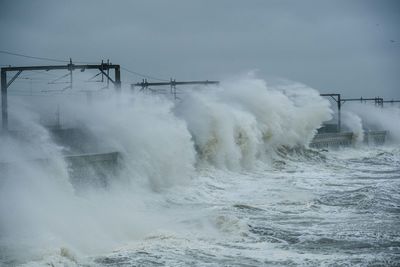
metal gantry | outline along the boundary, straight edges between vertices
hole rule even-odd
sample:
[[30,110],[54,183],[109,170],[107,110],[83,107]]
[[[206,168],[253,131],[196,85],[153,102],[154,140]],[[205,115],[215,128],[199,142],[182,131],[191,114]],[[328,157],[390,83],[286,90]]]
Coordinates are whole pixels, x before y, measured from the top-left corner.
[[[113,83],[117,91],[119,91],[121,87],[120,65],[113,64],[109,63],[93,64],[73,64],[71,59],[68,65],[52,65],[12,67],[10,66],[1,68],[1,92],[2,114],[2,131],[8,131],[8,104],[7,93],[10,86],[18,77],[23,71],[33,71],[40,70],[44,71],[57,70],[67,70],[69,71],[71,87],[72,87],[72,71],[77,70],[85,71],[87,69],[96,69],[100,71],[107,79]],[[7,80],[7,72],[16,72],[8,82]],[[114,70],[114,80],[109,75],[109,69]]]

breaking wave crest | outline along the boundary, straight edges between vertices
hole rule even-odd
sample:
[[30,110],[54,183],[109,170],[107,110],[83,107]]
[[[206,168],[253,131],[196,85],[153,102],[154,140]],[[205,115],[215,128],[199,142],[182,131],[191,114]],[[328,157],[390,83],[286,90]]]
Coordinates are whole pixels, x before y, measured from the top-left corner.
[[193,137],[199,158],[217,166],[234,170],[240,168],[250,168],[258,160],[271,159],[279,147],[284,146],[288,147],[307,146],[323,122],[331,118],[331,110],[328,101],[320,97],[318,92],[299,84],[282,87],[269,87],[265,81],[251,77],[226,82],[214,90],[201,90],[185,95],[184,99],[175,108],[175,113],[187,123],[189,130]]

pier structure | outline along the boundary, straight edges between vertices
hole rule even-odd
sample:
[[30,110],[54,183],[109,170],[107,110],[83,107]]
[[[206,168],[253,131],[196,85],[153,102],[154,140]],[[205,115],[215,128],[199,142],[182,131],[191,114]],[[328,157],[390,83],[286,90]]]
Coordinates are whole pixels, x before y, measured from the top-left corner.
[[[121,87],[120,65],[102,62],[101,64],[74,64],[70,58],[69,64],[63,65],[52,65],[30,66],[22,66],[14,67],[10,66],[1,68],[1,99],[2,127],[2,131],[7,133],[8,129],[8,99],[7,97],[8,89],[11,85],[18,77],[23,71],[40,71],[61,70],[65,70],[69,71],[69,73],[53,81],[54,84],[60,79],[68,76],[70,77],[69,86],[62,89],[64,90],[72,88],[73,80],[72,72],[75,70],[79,70],[82,72],[88,69],[94,69],[99,70],[102,75],[106,77],[107,81],[111,81],[114,85],[117,91],[119,91]],[[15,73],[8,82],[7,80],[7,73]],[[109,70],[114,70],[114,79],[111,78],[109,74]]]
[[133,89],[136,87],[141,87],[142,91],[151,87],[165,86],[169,86],[170,88],[170,92],[174,97],[174,99],[177,99],[177,95],[176,86],[185,85],[218,85],[220,81],[207,81],[209,80],[201,81],[175,81],[177,80],[171,78],[170,81],[162,82],[148,82],[147,79],[143,79],[142,82],[134,83],[136,84],[131,84],[131,88]]

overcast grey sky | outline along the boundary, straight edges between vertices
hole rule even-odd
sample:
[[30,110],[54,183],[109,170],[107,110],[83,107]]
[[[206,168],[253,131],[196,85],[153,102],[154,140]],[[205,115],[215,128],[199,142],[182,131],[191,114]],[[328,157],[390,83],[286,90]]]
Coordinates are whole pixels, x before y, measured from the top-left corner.
[[[257,69],[260,77],[265,78],[273,77],[284,78],[304,83],[323,92],[338,92],[347,97],[380,96],[387,98],[400,98],[400,1],[394,0],[273,0],[255,1],[215,0],[191,1],[187,0],[155,1],[108,1],[0,0],[0,49],[34,56],[67,59],[71,57],[78,61],[96,61],[107,58],[129,69],[161,78],[175,77],[179,79],[219,79]],[[50,63],[0,54],[0,64],[25,65]],[[123,81],[138,81],[142,78],[123,71]]]

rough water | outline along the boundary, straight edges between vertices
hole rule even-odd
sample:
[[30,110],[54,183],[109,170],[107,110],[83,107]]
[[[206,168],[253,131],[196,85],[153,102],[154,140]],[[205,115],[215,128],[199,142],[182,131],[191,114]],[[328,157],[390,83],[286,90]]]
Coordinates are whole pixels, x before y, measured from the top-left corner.
[[[400,147],[396,142],[396,129],[392,126],[393,140],[382,147],[366,146],[360,143],[356,147],[328,150],[308,149],[307,145],[322,122],[330,119],[332,112],[327,101],[319,97],[318,92],[304,86],[294,85],[272,88],[256,78],[248,78],[228,83],[212,92],[192,92],[178,102],[151,96],[139,96],[102,100],[90,107],[75,105],[76,101],[64,102],[65,124],[73,125],[76,113],[83,114],[78,122],[102,140],[99,150],[120,152],[124,156],[119,175],[109,175],[107,187],[91,186],[80,188],[71,182],[68,165],[63,159],[64,148],[54,143],[48,132],[26,106],[13,111],[15,121],[22,128],[29,129],[28,138],[1,137],[0,162],[9,162],[1,171],[0,190],[0,263],[5,266],[303,266],[399,266],[400,260]],[[366,121],[353,110],[349,111],[359,121]]]
[[400,180],[400,150],[388,148],[364,148],[359,150],[348,149],[311,156],[308,160],[298,155],[286,161],[286,165],[270,169],[265,166],[258,166],[255,171],[236,173],[207,169],[201,170],[193,186],[176,191],[172,190],[165,194],[165,202],[163,206],[179,224],[179,229],[161,229],[141,240],[94,259],[95,265],[104,266],[294,266],[397,266],[400,262],[400,196],[399,192]]

